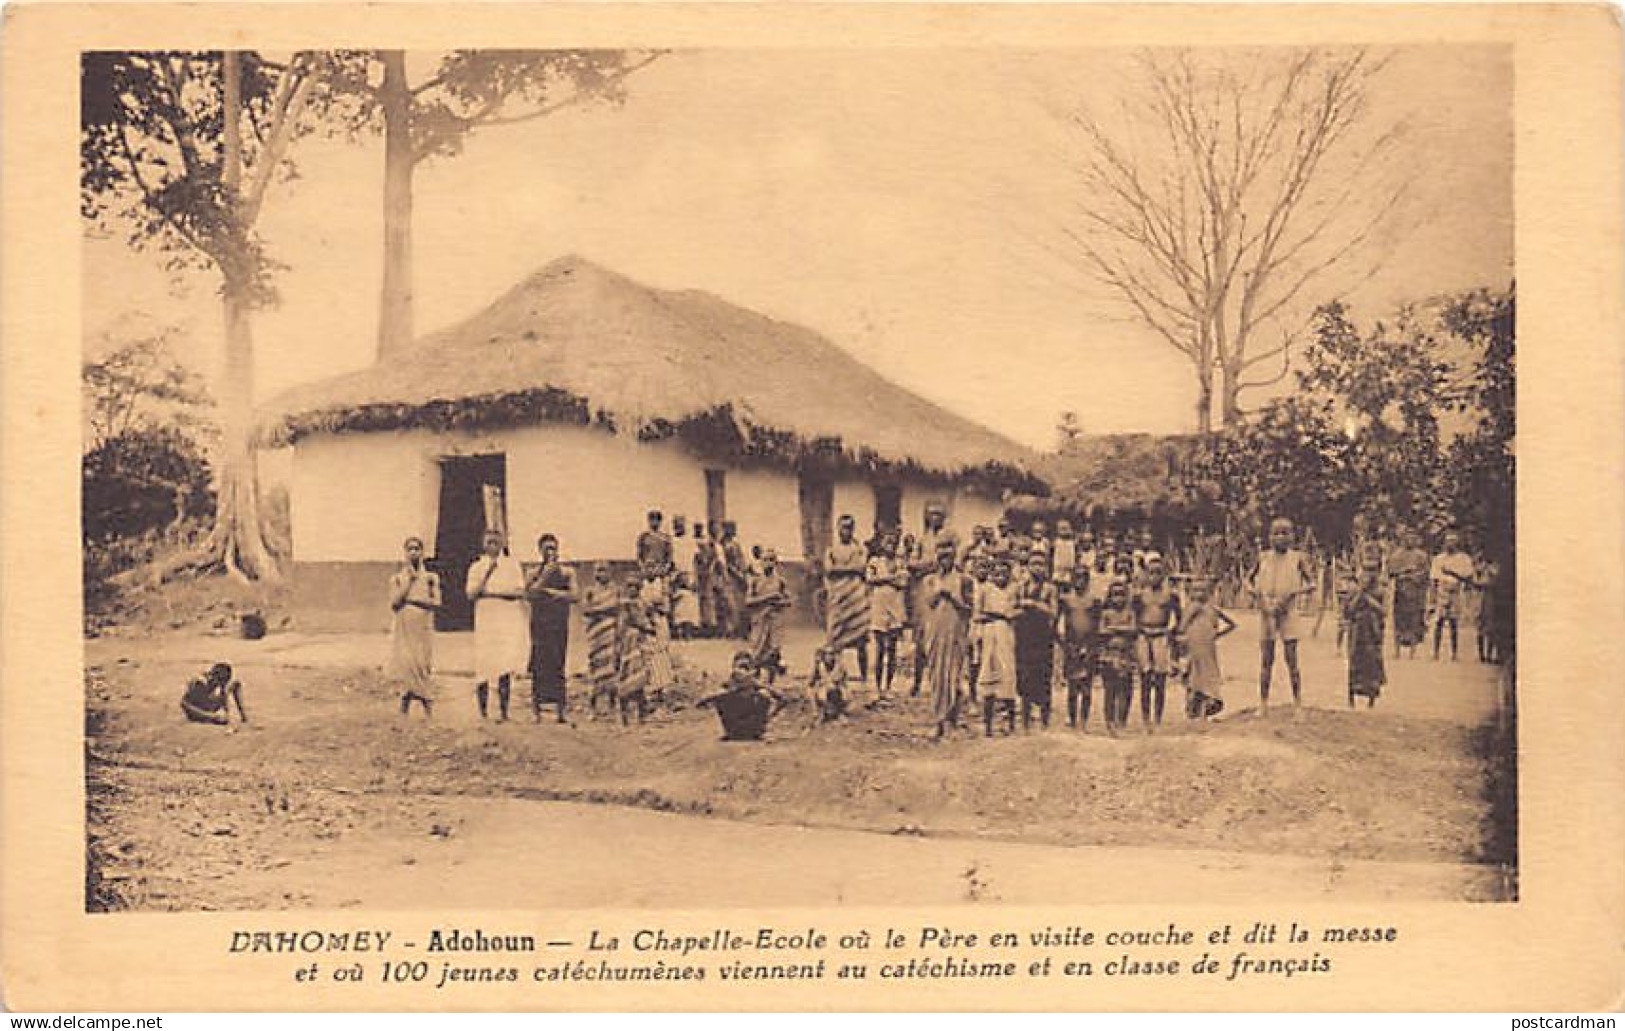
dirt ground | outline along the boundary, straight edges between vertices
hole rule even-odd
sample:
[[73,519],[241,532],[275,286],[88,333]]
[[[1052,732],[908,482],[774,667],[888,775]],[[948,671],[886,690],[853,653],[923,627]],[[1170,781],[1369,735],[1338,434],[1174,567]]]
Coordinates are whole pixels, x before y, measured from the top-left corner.
[[[719,835],[749,834],[753,852],[793,846],[830,859],[822,887],[760,897],[793,903],[896,893],[860,871],[889,849],[935,849],[942,876],[919,892],[972,899],[1022,897],[1023,870],[1093,869],[1095,885],[1119,885],[1089,897],[1119,900],[1151,870],[1215,869],[1242,862],[1266,880],[1283,863],[1370,897],[1415,891],[1427,897],[1500,898],[1510,894],[1486,732],[1476,714],[1493,711],[1493,673],[1475,663],[1396,662],[1389,697],[1374,711],[1341,709],[1330,641],[1305,642],[1305,672],[1318,688],[1299,719],[1282,708],[1261,720],[1244,711],[1205,727],[1185,724],[1174,687],[1164,730],[1109,739],[1096,722],[1087,735],[1060,727],[986,741],[977,726],[932,742],[928,701],[903,697],[822,726],[804,701],[794,700],[761,745],[721,742],[713,714],[690,705],[718,645],[689,646],[686,686],[641,728],[576,712],[572,725],[477,722],[466,678],[448,677],[435,721],[401,720],[376,668],[329,644],[321,662],[297,663],[287,654],[238,666],[248,686],[249,727],[229,733],[182,720],[177,697],[210,640],[177,641],[147,631],[87,641],[88,834],[94,858],[87,889],[91,907],[167,910],[435,903],[444,873],[509,849],[521,867],[528,847],[545,869],[579,869],[608,842],[653,835],[656,855],[640,869],[661,868],[662,841],[685,842],[690,868]],[[974,871],[996,852],[1008,873],[1004,894],[987,887]],[[558,848],[561,833],[584,843],[566,858]],[[680,905],[693,891],[649,897]],[[710,884],[722,868],[715,859],[700,871]]]

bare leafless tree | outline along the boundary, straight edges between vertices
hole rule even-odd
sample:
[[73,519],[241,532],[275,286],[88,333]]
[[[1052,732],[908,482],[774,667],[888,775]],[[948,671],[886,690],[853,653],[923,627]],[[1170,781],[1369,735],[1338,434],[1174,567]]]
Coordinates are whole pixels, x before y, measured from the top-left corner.
[[1242,391],[1281,381],[1290,366],[1292,348],[1311,308],[1328,296],[1305,297],[1311,286],[1347,285],[1374,270],[1375,246],[1396,215],[1411,179],[1398,146],[1403,124],[1372,126],[1368,87],[1386,62],[1367,51],[1291,50],[1204,57],[1190,51],[1146,52],[1137,59],[1138,80],[1123,91],[1117,118],[1104,122],[1088,109],[1067,112],[1068,160],[1076,188],[1057,253],[1124,302],[1142,322],[1192,362],[1198,386],[1197,423],[1204,433],[1211,428],[1216,380],[1223,425],[1238,419]]

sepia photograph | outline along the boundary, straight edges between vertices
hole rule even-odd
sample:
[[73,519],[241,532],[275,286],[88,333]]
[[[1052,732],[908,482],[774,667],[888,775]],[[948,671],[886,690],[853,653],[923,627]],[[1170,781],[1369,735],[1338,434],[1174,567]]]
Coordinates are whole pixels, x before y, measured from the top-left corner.
[[1512,904],[1520,898],[1514,205],[1514,49],[1509,43],[1351,43],[1315,45],[693,47],[421,50],[90,50],[78,53],[85,912],[1090,905],[1437,902]]

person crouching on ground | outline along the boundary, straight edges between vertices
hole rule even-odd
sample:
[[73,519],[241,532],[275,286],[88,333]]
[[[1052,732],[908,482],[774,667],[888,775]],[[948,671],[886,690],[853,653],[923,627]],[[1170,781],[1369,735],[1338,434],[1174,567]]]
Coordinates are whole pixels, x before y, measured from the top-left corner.
[[782,662],[782,632],[783,612],[792,606],[787,585],[778,568],[776,551],[766,548],[762,554],[760,571],[751,577],[746,597],[746,610],[750,616],[752,653],[756,668],[766,674],[768,684],[772,684],[778,675],[785,672]]
[[188,683],[180,703],[181,709],[189,721],[219,726],[230,726],[230,705],[235,704],[240,722],[245,723],[249,721],[243,705],[241,683],[234,679],[231,665],[218,662]]
[[847,674],[840,651],[832,645],[826,644],[816,650],[809,690],[823,722],[830,722],[839,718],[846,713],[848,706],[846,694]]
[[752,653],[743,649],[734,655],[731,674],[723,691],[702,700],[699,705],[716,710],[723,729],[723,741],[760,741],[765,734],[772,716],[783,704],[782,697],[757,679]]

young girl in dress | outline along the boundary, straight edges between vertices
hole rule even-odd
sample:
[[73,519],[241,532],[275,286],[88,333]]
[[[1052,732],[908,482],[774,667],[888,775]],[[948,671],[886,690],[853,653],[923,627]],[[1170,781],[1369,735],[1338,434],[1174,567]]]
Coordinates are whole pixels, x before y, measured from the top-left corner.
[[1187,698],[1187,717],[1205,721],[1223,711],[1222,676],[1218,659],[1217,640],[1236,629],[1234,621],[1211,600],[1211,587],[1208,582],[1199,580],[1192,583],[1189,592],[1190,602],[1179,628],[1179,640],[1185,652],[1185,671]]

